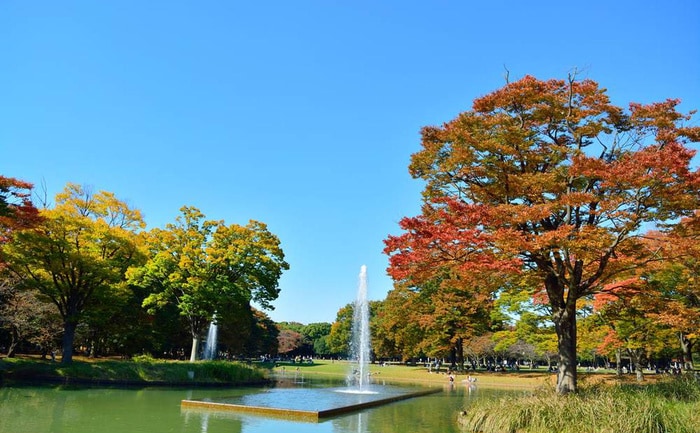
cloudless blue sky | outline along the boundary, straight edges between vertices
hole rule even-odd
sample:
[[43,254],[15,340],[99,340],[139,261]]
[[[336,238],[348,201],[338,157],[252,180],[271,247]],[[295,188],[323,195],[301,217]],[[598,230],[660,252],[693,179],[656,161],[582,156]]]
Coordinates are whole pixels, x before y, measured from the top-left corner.
[[384,238],[399,233],[398,220],[419,213],[422,185],[407,174],[410,155],[418,150],[421,126],[441,124],[470,108],[473,99],[503,86],[506,67],[513,81],[528,73],[542,79],[563,78],[576,67],[580,77],[599,81],[617,105],[682,98],[682,111],[700,108],[700,3],[695,0],[597,0],[581,2],[549,1],[341,1],[337,0],[253,1],[73,1],[0,0],[0,174],[46,186],[51,197],[70,181],[109,191],[143,211],[149,229],[173,222],[183,204],[197,207],[209,218],[243,225],[250,219],[262,221],[279,237],[291,268],[281,277],[281,294],[270,314],[275,321],[332,322],[339,308],[354,300],[361,265],[367,264],[369,297],[382,300],[393,284],[386,275],[387,259],[382,253]]

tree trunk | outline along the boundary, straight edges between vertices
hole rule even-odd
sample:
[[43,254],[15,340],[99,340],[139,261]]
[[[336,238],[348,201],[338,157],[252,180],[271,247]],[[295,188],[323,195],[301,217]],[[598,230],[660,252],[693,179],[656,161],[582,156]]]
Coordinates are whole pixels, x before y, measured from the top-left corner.
[[679,335],[679,339],[682,351],[683,359],[683,369],[687,371],[694,371],[694,365],[692,359],[692,349],[693,343],[682,331]]
[[96,346],[94,338],[90,340],[89,347],[89,358],[94,359],[92,358],[96,358]]
[[464,343],[463,339],[460,337],[458,338],[457,347],[457,359],[459,368],[462,372],[464,369],[465,360],[464,353]]
[[622,362],[621,349],[617,348],[615,352],[616,360],[616,374],[619,376],[623,375],[622,374]]
[[62,341],[62,357],[61,364],[68,364],[72,363],[73,357],[73,345],[77,324],[70,320],[64,320],[64,331]]
[[577,340],[576,323],[576,312],[575,305],[566,305],[564,309],[557,311],[553,311],[553,317],[558,340],[558,371],[556,391],[560,394],[566,394],[572,392],[576,392],[577,385],[576,338]]
[[628,349],[628,353],[630,356],[632,364],[634,365],[636,376],[637,381],[644,381],[642,361],[643,356],[642,349]]
[[17,329],[13,327],[13,328],[10,333],[10,337],[11,337],[8,349],[6,355],[9,358],[14,358],[16,355],[16,348],[20,341],[20,337],[18,331],[17,333]]
[[13,358],[16,356],[16,352],[15,352],[17,344],[17,342],[15,342],[14,340],[10,342],[6,355],[9,358]]
[[192,362],[196,361],[199,346],[199,342],[200,340],[198,335],[194,335],[196,336],[193,336],[191,353],[190,358],[190,362]]
[[460,371],[464,370],[464,358],[463,341],[461,337],[458,337],[456,340],[454,345],[452,349],[452,369],[459,369]]

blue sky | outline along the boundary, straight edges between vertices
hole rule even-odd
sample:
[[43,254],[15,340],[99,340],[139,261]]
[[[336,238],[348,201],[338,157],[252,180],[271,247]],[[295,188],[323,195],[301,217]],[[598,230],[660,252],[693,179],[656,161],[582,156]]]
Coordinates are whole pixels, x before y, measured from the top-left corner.
[[694,0],[565,2],[561,1],[312,1],[42,1],[4,0],[0,3],[0,174],[44,185],[51,197],[71,181],[111,192],[144,212],[149,229],[172,222],[183,205],[198,207],[208,218],[244,225],[249,219],[263,221],[280,239],[291,269],[280,279],[281,294],[270,314],[275,321],[332,322],[339,308],[354,300],[361,265],[368,265],[369,298],[382,300],[393,284],[386,274],[387,258],[381,253],[386,235],[397,234],[400,217],[419,213],[421,184],[407,173],[410,155],[418,150],[421,126],[441,124],[470,108],[473,99],[503,86],[506,68],[512,81],[528,73],[542,79],[563,78],[574,69],[605,86],[615,104],[682,98],[682,111],[700,108],[700,3]]

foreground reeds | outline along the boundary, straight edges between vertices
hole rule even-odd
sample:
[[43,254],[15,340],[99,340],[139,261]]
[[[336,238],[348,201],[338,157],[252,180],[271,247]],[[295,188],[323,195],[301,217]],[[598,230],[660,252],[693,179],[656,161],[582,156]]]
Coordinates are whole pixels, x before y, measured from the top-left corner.
[[540,390],[528,396],[510,396],[489,400],[475,400],[460,416],[459,420],[465,431],[489,433],[697,433],[700,428],[700,383],[691,375],[647,385],[590,386],[582,388],[578,393],[560,396],[552,389]]

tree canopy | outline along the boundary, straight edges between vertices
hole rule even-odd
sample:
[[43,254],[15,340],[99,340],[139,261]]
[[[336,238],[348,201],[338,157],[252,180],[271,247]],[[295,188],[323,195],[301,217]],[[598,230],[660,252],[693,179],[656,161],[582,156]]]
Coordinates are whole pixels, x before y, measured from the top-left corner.
[[37,208],[32,204],[31,197],[32,184],[21,180],[0,175],[0,245],[8,241],[13,231],[19,229],[31,227],[39,221],[39,213]]
[[183,207],[174,224],[168,224],[165,229],[152,229],[146,237],[150,257],[144,266],[130,270],[129,279],[132,284],[150,288],[151,293],[143,302],[152,311],[173,302],[188,323],[193,342],[189,360],[194,361],[197,356],[199,341],[205,327],[214,319],[215,315],[224,316],[229,312],[234,312],[254,301],[264,308],[272,308],[271,303],[279,294],[278,282],[282,272],[288,268],[278,237],[268,231],[266,224],[251,220],[246,226],[226,225],[223,221],[205,220],[205,215],[193,207]]
[[630,103],[626,110],[611,103],[604,89],[592,80],[578,80],[573,75],[567,80],[540,80],[528,75],[474,101],[472,108],[443,125],[425,127],[422,131],[422,149],[413,155],[409,169],[413,177],[425,181],[422,215],[404,218],[399,224],[404,234],[387,238],[385,251],[390,257],[390,274],[399,283],[418,288],[439,279],[441,286],[495,293],[508,288],[527,288],[546,302],[558,337],[559,370],[556,389],[562,394],[576,390],[576,317],[578,300],[605,290],[606,286],[655,258],[642,241],[643,229],[652,224],[663,230],[699,208],[700,174],[690,166],[694,151],[687,146],[700,140],[700,127],[686,126],[692,117],[677,111],[679,99],[647,104]]
[[3,248],[4,257],[12,273],[18,277],[23,287],[36,290],[56,305],[63,321],[63,351],[62,362],[71,363],[73,355],[73,342],[76,328],[89,310],[100,306],[94,302],[97,296],[103,300],[123,285],[126,271],[131,266],[139,264],[142,257],[136,239],[136,231],[145,227],[140,212],[130,208],[111,193],[102,191],[94,194],[86,187],[69,183],[64,190],[56,196],[56,208],[41,210],[42,222],[35,227],[16,231],[12,241]]

